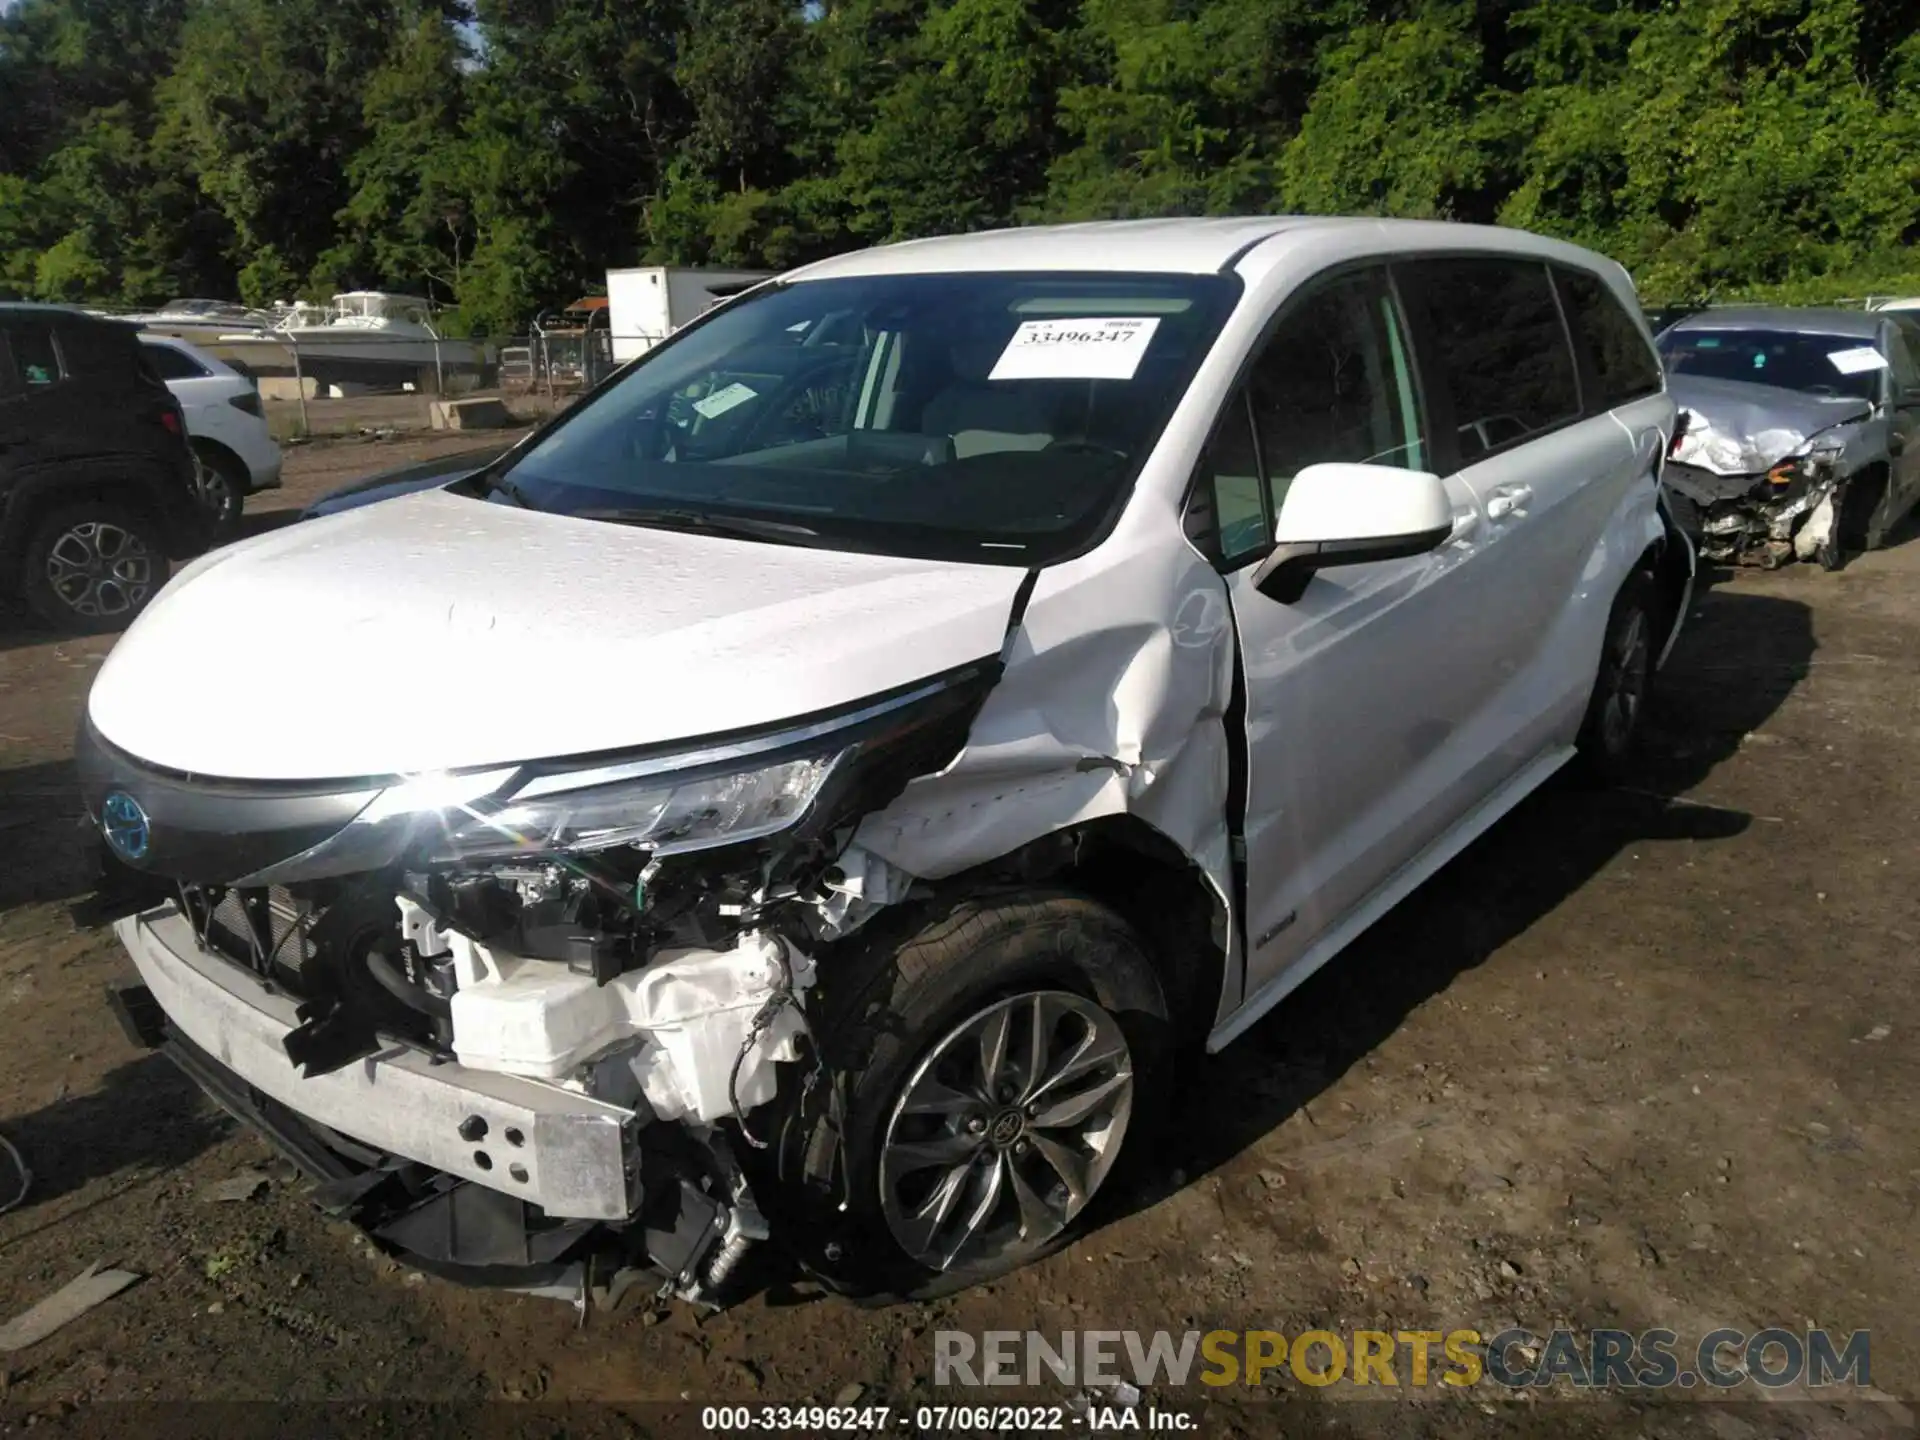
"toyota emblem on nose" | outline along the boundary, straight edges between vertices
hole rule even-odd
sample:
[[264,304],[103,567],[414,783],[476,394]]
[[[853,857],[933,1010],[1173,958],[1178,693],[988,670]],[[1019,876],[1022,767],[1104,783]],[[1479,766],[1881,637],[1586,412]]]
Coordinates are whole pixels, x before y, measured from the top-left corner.
[[148,816],[133,796],[121,791],[113,791],[104,798],[101,810],[101,827],[108,845],[126,861],[140,861],[146,857],[150,844],[150,830]]

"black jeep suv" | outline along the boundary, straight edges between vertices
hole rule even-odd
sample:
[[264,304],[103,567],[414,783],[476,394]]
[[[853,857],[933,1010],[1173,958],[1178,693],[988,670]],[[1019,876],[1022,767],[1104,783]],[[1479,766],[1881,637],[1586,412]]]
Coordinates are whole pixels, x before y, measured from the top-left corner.
[[178,404],[144,359],[134,326],[60,306],[0,303],[0,588],[16,593],[43,619],[64,629],[94,632],[116,629],[130,621],[168,579],[169,559],[190,555],[210,539],[205,512],[197,503],[193,462]]

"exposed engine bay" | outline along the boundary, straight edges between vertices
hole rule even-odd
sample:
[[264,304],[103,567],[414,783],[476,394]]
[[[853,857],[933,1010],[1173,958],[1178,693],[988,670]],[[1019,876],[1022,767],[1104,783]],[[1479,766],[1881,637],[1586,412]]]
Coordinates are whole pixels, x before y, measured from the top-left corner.
[[405,1052],[424,1073],[509,1077],[577,1097],[592,1119],[631,1115],[628,1193],[562,1200],[576,1149],[545,1150],[527,1125],[490,1125],[480,1104],[439,1124],[431,1143],[459,1143],[467,1178],[346,1138],[230,1071],[205,1038],[181,1032],[179,1000],[145,1025],[211,1094],[271,1136],[321,1183],[321,1199],[424,1267],[495,1274],[501,1283],[570,1288],[645,1265],[681,1297],[721,1304],[740,1259],[767,1233],[734,1147],[766,1148],[751,1117],[776,1096],[781,1064],[804,1075],[810,1053],[805,1000],[816,979],[815,958],[912,890],[914,879],[852,842],[858,820],[955,758],[999,666],[989,660],[832,720],[687,754],[412,779],[346,800],[347,823],[296,850],[289,821],[313,798],[267,793],[209,798],[205,788],[145,775],[98,736],[82,733],[83,788],[110,835],[114,806],[138,785],[142,820],[170,874],[139,870],[103,850],[110,878],[101,891],[138,961],[167,927],[146,917],[167,911],[205,963],[295,1008],[279,1042],[299,1084],[346,1083]]
[[1873,456],[1864,428],[1872,407],[1853,397],[1803,394],[1770,386],[1681,374],[1668,379],[1681,413],[1663,472],[1663,485],[1681,502],[1674,507],[1702,560],[1772,569],[1795,560],[1814,561],[1831,570],[1842,564],[1843,518],[1850,484]]
[[1774,569],[1792,560],[1817,561],[1825,568],[1836,569],[1841,561],[1839,520],[1846,488],[1834,454],[1814,453],[1783,462],[1760,474],[1724,475],[1669,460],[1664,483],[1691,502],[1697,521],[1693,533],[1697,555],[1705,561]]

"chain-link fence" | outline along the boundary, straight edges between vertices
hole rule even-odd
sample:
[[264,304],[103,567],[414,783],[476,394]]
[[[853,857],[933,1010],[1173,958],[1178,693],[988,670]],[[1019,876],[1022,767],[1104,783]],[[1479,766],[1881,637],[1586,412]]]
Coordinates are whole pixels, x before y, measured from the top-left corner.
[[163,316],[136,316],[147,333],[175,338],[251,377],[281,435],[344,433],[367,429],[441,428],[454,423],[442,402],[498,398],[516,418],[542,418],[664,338],[658,334],[615,334],[605,328],[536,327],[523,334],[474,339],[440,336],[427,326],[356,326],[348,322],[279,328]]

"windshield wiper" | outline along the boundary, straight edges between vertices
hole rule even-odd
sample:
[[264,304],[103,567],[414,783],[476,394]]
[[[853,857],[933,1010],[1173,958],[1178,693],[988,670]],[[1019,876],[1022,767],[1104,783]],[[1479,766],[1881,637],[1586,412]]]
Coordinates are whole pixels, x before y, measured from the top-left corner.
[[535,508],[520,487],[508,476],[487,470],[480,474],[482,496],[503,495],[516,506],[530,509]]
[[801,543],[818,535],[819,531],[803,525],[754,517],[719,515],[689,509],[610,507],[567,512],[577,517],[652,528],[700,532],[787,543]]

